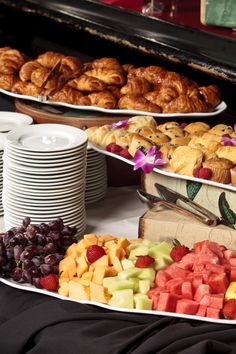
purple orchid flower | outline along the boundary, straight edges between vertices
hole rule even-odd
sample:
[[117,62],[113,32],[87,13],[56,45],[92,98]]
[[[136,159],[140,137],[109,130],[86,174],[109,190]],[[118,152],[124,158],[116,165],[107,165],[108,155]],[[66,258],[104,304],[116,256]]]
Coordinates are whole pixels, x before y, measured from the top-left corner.
[[120,121],[116,122],[118,123],[113,123],[112,126],[112,128],[125,128],[128,124],[128,120],[122,120]]
[[223,141],[224,146],[235,146],[236,144],[236,138],[231,138],[229,134],[224,134],[223,136],[222,134],[221,141],[222,143]]
[[137,150],[134,157],[134,160],[133,160],[135,164],[133,169],[134,171],[140,168],[146,173],[150,173],[155,167],[163,165],[167,163],[162,159],[161,160],[162,153],[158,149],[157,151],[155,145],[148,150],[146,156],[141,150]]

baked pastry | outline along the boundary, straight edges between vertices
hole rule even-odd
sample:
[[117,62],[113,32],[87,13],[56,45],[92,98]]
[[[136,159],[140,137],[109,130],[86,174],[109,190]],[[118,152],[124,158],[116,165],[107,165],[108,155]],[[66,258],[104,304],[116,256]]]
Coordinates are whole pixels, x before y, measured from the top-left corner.
[[24,82],[19,80],[13,85],[11,91],[14,93],[30,96],[37,96],[39,88],[32,83],[30,82]]
[[43,66],[50,69],[54,67],[64,56],[63,54],[51,51],[47,51],[39,56],[36,60],[38,62]]
[[217,156],[221,158],[225,158],[229,160],[235,164],[236,164],[236,146],[220,146],[216,151]]
[[144,74],[145,79],[151,83],[151,84],[159,86],[159,84],[161,84],[165,78],[168,72],[168,71],[163,68],[159,66],[150,66],[146,68]]
[[140,78],[145,78],[145,72],[146,68],[144,67],[137,67],[139,68],[134,68],[129,70],[127,77],[128,81],[129,80],[133,78],[139,77]]
[[155,129],[148,127],[144,127],[137,131],[138,133],[146,138],[156,145],[161,145],[165,144],[169,142],[169,138],[159,130],[154,128]]
[[119,86],[113,85],[108,85],[107,88],[108,92],[109,91],[118,99],[121,97],[120,88]]
[[231,126],[224,124],[218,124],[211,128],[208,132],[212,134],[215,134],[221,136],[225,134],[229,134],[233,133],[233,128]]
[[178,146],[173,153],[172,158],[170,161],[170,168],[176,173],[178,173],[184,175],[192,176],[193,174],[193,170],[196,168],[201,167],[202,162],[203,158],[203,152],[199,149],[193,148],[189,146]]
[[23,64],[21,68],[20,67],[19,76],[21,81],[31,81],[31,76],[34,71],[39,68],[42,67],[41,64],[34,60],[35,61],[28,61],[24,64]]
[[144,96],[147,100],[159,106],[160,106],[163,110],[166,105],[167,104],[178,96],[178,95],[177,91],[173,88],[169,87],[165,87],[161,86],[160,89],[153,91],[147,92]]
[[203,86],[198,88],[199,91],[201,95],[203,95],[205,100],[208,105],[208,106],[213,108],[218,105],[221,101],[221,93],[219,88],[215,85],[211,85],[209,86]]
[[166,130],[165,132],[165,136],[166,135],[171,139],[178,138],[182,138],[186,136],[188,134],[186,133],[179,127],[174,127],[176,128],[171,128]]
[[113,141],[109,138],[109,141],[108,138],[109,137],[110,137],[113,131],[111,125],[104,125],[99,127],[100,126],[91,127],[86,130],[86,133],[88,137],[88,140],[95,144],[96,144],[104,148],[108,145],[108,141],[110,142],[115,142],[115,137]]
[[234,186],[236,186],[236,166],[230,169],[231,180],[231,184]]
[[148,81],[144,78],[137,78],[139,77],[128,80],[127,84],[120,89],[120,93],[123,95],[130,94],[138,95],[142,95],[150,91],[151,87],[151,86]]
[[175,128],[179,128],[180,126],[178,122],[172,121],[171,122],[167,122],[160,125],[159,124],[157,128],[160,130],[164,133],[168,130],[171,129]]
[[234,165],[230,160],[223,158],[214,157],[203,162],[203,167],[212,169],[212,173],[211,180],[221,183],[227,184],[231,182],[231,176],[230,169],[232,169]]
[[0,73],[7,74],[13,74],[18,72],[20,68],[26,61],[26,56],[19,51],[14,49],[10,49],[8,50],[4,50],[0,55]]
[[105,83],[109,85],[124,85],[125,81],[125,76],[123,72],[123,71],[116,69],[112,69],[105,67],[95,67],[94,69],[87,71],[86,70],[86,75],[94,77],[99,79]]
[[178,146],[184,146],[188,145],[189,141],[190,143],[191,138],[188,136],[183,136],[181,137],[173,137],[170,142],[171,145]]
[[83,95],[81,92],[67,85],[65,85],[64,87],[51,96],[50,101],[57,102],[62,102],[76,105],[80,105],[79,100]]
[[128,94],[121,96],[121,97],[118,102],[118,106],[120,109],[137,110],[149,112],[154,112],[159,113],[161,112],[161,108],[157,105],[154,104],[150,102],[146,99],[144,97],[135,95]]
[[170,162],[172,158],[173,154],[177,147],[175,146],[173,146],[167,143],[159,148],[162,154],[162,160],[163,158],[166,162],[166,163],[163,167],[163,169],[171,171],[170,164]]
[[[48,77],[50,73],[50,70],[44,67],[40,66],[40,67],[33,71],[31,75],[31,82],[36,86],[40,88]],[[55,89],[58,83],[57,77],[53,76],[46,82],[45,88],[51,90]]]
[[137,150],[141,150],[145,155],[149,149],[154,145],[151,141],[140,135],[136,133],[134,133],[128,150],[130,155],[134,157],[135,153]]
[[94,92],[101,91],[105,90],[106,86],[106,85],[104,82],[97,78],[86,75],[87,74],[82,74],[82,75],[68,82],[68,85],[76,89],[81,91]]
[[164,113],[181,113],[202,112],[206,112],[208,111],[208,107],[205,101],[202,100],[196,96],[189,97],[186,95],[181,94],[176,98],[171,101],[164,107],[163,112]]
[[91,101],[91,105],[94,106],[101,107],[107,109],[114,109],[116,106],[117,100],[116,98],[111,92],[107,91],[101,91],[103,92],[98,92],[89,94],[88,97],[89,97]]
[[188,124],[184,127],[184,131],[191,135],[198,135],[198,136],[202,135],[202,132],[205,132],[209,130],[210,128],[211,127],[207,124],[203,122],[194,122],[189,124]]
[[79,74],[83,71],[82,70],[83,65],[81,61],[75,57],[71,56],[66,56],[61,59],[60,68],[59,67],[60,78],[64,80],[72,76],[72,75],[74,76]]
[[130,132],[134,132],[138,133],[142,128],[147,128],[156,129],[157,127],[157,125],[155,119],[151,116],[134,116],[130,118],[129,117],[127,129]]
[[111,70],[116,70],[123,71],[123,69],[121,65],[118,60],[114,58],[104,57],[102,58],[96,59],[91,63],[92,68],[105,68]]
[[135,69],[134,65],[132,64],[123,64],[122,67],[125,72],[128,73],[132,70]]
[[0,74],[0,88],[8,91],[12,91],[11,90],[14,84],[18,81],[19,81],[19,77],[17,75],[11,74]]

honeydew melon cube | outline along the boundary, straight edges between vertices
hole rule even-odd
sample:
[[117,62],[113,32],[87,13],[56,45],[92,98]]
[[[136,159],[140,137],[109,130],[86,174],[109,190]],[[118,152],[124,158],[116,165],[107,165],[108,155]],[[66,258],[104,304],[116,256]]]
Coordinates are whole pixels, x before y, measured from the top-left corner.
[[113,294],[116,291],[127,289],[131,289],[133,292],[133,290],[135,286],[134,281],[125,279],[119,279],[117,276],[117,279],[116,279],[108,285],[108,292],[109,294]]
[[121,279],[127,279],[135,277],[138,277],[139,273],[140,275],[141,270],[140,268],[132,267],[134,268],[129,268],[118,273],[118,277]]
[[103,281],[102,285],[106,288],[108,288],[110,285],[111,284],[117,279],[119,278],[116,276],[114,277],[107,277],[103,279]]
[[108,304],[112,306],[124,308],[134,308],[134,299],[133,290],[131,289],[125,289],[117,291],[114,292],[112,297],[109,301]]
[[139,293],[147,295],[145,294],[147,293],[151,286],[151,281],[148,279],[142,279],[144,280],[139,280]]
[[154,267],[156,271],[164,269],[170,264],[169,260],[166,259],[160,256],[161,257],[156,258],[155,261]]
[[164,242],[162,242],[154,246],[149,249],[148,255],[156,259],[156,258],[161,257],[167,260],[171,263],[173,262],[172,258],[170,257],[170,253],[172,249],[172,245],[170,243]]
[[135,260],[138,256],[141,256],[148,255],[149,251],[149,247],[144,245],[140,245],[142,246],[139,246],[131,250],[128,258],[131,260]]
[[142,241],[142,244],[148,247],[149,248],[150,248],[156,245],[157,244],[149,240],[145,239]]
[[121,259],[121,263],[124,270],[131,268],[135,267],[134,266],[134,262],[131,260],[129,260],[125,258],[122,260]]
[[154,281],[155,277],[155,273],[156,273],[154,269],[150,267],[151,268],[141,268],[141,271],[139,275],[138,274],[138,278],[142,280],[143,279],[148,279],[152,282]]
[[142,294],[135,294],[134,297],[134,304],[136,309],[147,310],[151,310],[152,308],[152,300],[147,297],[149,296]]
[[138,292],[139,288],[139,279],[137,278],[129,278],[128,280],[132,281],[133,283],[133,288],[134,292]]

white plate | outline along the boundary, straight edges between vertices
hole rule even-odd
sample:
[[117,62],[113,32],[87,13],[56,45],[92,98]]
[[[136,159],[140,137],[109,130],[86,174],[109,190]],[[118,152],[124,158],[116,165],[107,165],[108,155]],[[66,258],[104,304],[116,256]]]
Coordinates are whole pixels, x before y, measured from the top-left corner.
[[83,202],[84,204],[84,197],[82,201],[82,199],[75,199],[74,201],[70,201],[61,205],[53,205],[49,206],[41,205],[28,205],[24,203],[18,203],[8,199],[8,202],[5,202],[5,205],[9,206],[8,205],[16,210],[19,209],[25,212],[30,212],[31,210],[39,212],[44,211],[49,211],[54,210],[61,211],[61,212],[65,210],[73,210],[74,207],[76,207]]
[[2,89],[0,89],[0,92],[12,97],[23,99],[31,100],[51,105],[56,106],[62,106],[80,110],[86,110],[102,112],[107,113],[118,114],[141,115],[146,115],[156,117],[177,117],[181,116],[186,117],[205,117],[217,115],[224,111],[227,107],[226,103],[223,100],[212,112],[200,113],[173,113],[169,114],[149,112],[142,111],[138,110],[118,109],[105,109],[100,107],[90,106],[81,106],[60,102],[52,102],[43,100],[43,101],[35,97],[18,94],[13,93]]
[[3,156],[7,159],[8,163],[11,161],[16,163],[22,166],[30,167],[43,168],[50,168],[66,166],[71,165],[82,162],[85,163],[86,160],[84,158],[81,162],[78,156],[69,159],[63,160],[59,162],[54,160],[50,161],[50,163],[39,162],[35,160],[25,159],[21,158],[21,159],[12,155],[7,154]]
[[42,194],[41,193],[37,194],[38,193],[31,194],[20,191],[14,191],[14,189],[5,188],[5,186],[3,190],[3,193],[5,196],[9,194],[9,193],[14,196],[22,199],[23,201],[24,199],[35,200],[49,201],[53,201],[55,200],[59,202],[65,199],[65,197],[67,198],[71,198],[76,197],[80,194],[83,194],[85,191],[85,186],[81,186],[81,189],[79,189],[74,193],[68,193],[68,191],[66,191],[63,193],[53,193],[51,194],[47,193],[47,194],[42,196]]
[[50,183],[44,183],[40,184],[37,182],[34,183],[23,180],[17,180],[5,174],[4,177],[9,182],[10,186],[14,186],[14,184],[15,184],[21,188],[24,189],[43,190],[47,190],[47,189],[51,190],[55,190],[59,188],[62,189],[67,189],[71,187],[78,187],[83,185],[80,183],[80,179],[74,180],[70,180],[57,183],[52,182]]
[[47,198],[50,196],[57,196],[59,199],[61,195],[66,195],[64,194],[71,195],[79,195],[82,191],[83,193],[83,186],[85,189],[85,187],[84,183],[79,184],[71,188],[69,184],[67,188],[48,188],[50,189],[42,188],[43,189],[30,188],[26,186],[20,186],[16,184],[12,183],[8,181],[4,181],[3,190],[4,188],[4,193],[7,193],[7,191],[11,191],[17,194],[19,193],[28,195],[36,197],[36,196],[40,197],[40,195],[42,199]]
[[59,151],[71,149],[86,144],[87,140],[87,135],[83,130],[66,125],[54,124],[40,124],[38,125],[33,125],[19,128],[14,130],[7,134],[6,141],[7,139],[7,144],[10,144],[22,150],[33,151]]
[[[153,171],[157,173],[161,174],[165,176],[182,179],[185,180],[190,180],[196,182],[198,182],[204,184],[222,188],[236,192],[236,187],[232,186],[231,184],[227,184],[219,183],[214,181],[198,178],[192,176],[188,176],[166,171],[161,169],[162,168],[154,168]],[[126,162],[126,163],[134,166],[135,164],[132,159],[127,159],[121,156],[107,151],[108,150],[103,149],[95,144],[89,143],[91,147],[100,152],[106,155],[111,156],[122,161]]]
[[150,310],[126,309],[99,303],[94,301],[84,300],[78,300],[70,298],[60,295],[60,294],[37,288],[29,284],[20,284],[15,282],[11,280],[0,278],[0,281],[6,285],[18,289],[38,293],[54,297],[59,299],[64,300],[75,302],[82,304],[92,305],[109,310],[114,311],[128,313],[145,314],[157,316],[164,316],[194,320],[221,324],[236,325],[236,320],[218,319],[214,319],[212,318],[193,315],[177,314],[179,313]]
[[15,112],[1,111],[0,114],[0,132],[8,132],[18,127],[23,126],[29,125],[33,123],[33,119],[30,116],[23,114]]
[[75,176],[82,176],[84,173],[84,171],[81,171],[81,175],[79,171],[76,170],[74,171],[67,170],[69,171],[52,174],[50,176],[43,174],[44,175],[36,174],[31,174],[29,170],[29,172],[25,172],[23,173],[10,168],[9,166],[5,166],[4,171],[5,172],[14,176],[17,178],[22,178],[28,180],[37,181],[37,180],[42,182],[40,183],[44,183],[44,180],[48,181],[49,180],[55,180],[59,181],[70,178],[71,176],[72,180]]

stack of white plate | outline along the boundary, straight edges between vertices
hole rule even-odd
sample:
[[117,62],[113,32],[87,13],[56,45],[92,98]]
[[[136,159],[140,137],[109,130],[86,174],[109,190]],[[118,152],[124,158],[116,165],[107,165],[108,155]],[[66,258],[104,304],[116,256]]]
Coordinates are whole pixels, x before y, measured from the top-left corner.
[[3,162],[2,158],[3,154],[4,144],[6,133],[17,127],[29,125],[33,123],[33,119],[31,117],[24,114],[13,112],[1,111],[0,114],[0,216],[4,215],[3,214],[2,196],[3,180],[2,171],[3,173]]
[[85,203],[88,204],[94,203],[99,200],[105,197],[107,190],[107,177],[106,160],[104,155],[96,151],[89,147],[88,146],[87,153],[87,165],[86,180]]
[[58,217],[62,218],[65,224],[77,227],[78,234],[82,234],[86,226],[85,199],[86,159],[87,155],[87,135],[81,130],[70,126],[55,124],[40,124],[16,129],[8,133],[5,143],[3,161],[3,194],[4,220],[6,229],[15,226],[19,226],[25,216],[29,216],[34,223],[48,222]]

